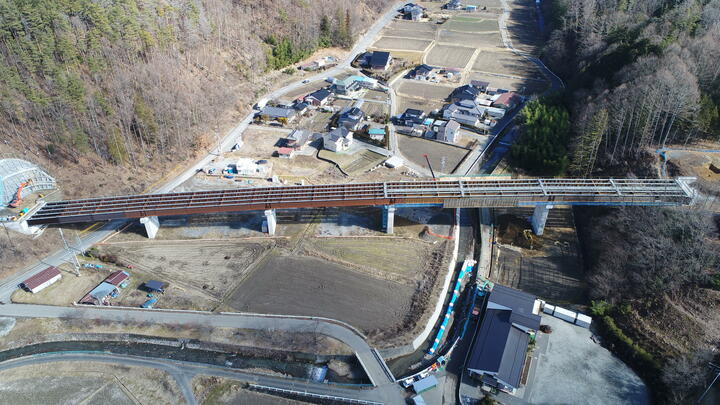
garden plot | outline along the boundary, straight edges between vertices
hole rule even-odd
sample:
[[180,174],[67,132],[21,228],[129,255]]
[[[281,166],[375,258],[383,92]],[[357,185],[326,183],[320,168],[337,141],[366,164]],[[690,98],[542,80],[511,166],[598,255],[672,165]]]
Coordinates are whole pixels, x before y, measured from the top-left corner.
[[402,80],[397,89],[397,93],[403,96],[427,99],[436,100],[445,100],[453,90],[453,87],[437,85],[419,81],[411,80]]
[[522,77],[539,80],[545,79],[533,63],[524,58],[509,51],[499,52],[482,51],[477,57],[471,70],[475,71],[495,73],[499,73],[505,75]]
[[430,65],[451,68],[465,68],[476,49],[470,47],[443,45],[435,45],[428,54],[425,61]]
[[411,51],[415,51],[424,52],[433,41],[427,40],[396,37],[383,36],[371,46],[372,48],[392,50]]
[[499,30],[498,21],[491,19],[478,19],[466,17],[455,17],[443,24],[443,28],[456,31],[476,33],[481,32],[498,32]]
[[479,34],[447,30],[442,29],[439,33],[438,43],[461,44],[471,46],[478,48],[504,48],[499,32],[489,33],[477,33]]

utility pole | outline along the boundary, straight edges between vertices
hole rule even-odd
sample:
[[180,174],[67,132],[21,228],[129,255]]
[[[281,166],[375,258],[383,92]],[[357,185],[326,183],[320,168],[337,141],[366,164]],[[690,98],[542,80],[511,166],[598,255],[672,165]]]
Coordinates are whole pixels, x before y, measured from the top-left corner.
[[61,228],[58,228],[60,234],[65,247],[65,250],[71,253],[72,261],[73,265],[74,265],[76,276],[80,277],[80,274],[79,270],[80,266],[76,256],[76,253],[72,251],[65,238]]

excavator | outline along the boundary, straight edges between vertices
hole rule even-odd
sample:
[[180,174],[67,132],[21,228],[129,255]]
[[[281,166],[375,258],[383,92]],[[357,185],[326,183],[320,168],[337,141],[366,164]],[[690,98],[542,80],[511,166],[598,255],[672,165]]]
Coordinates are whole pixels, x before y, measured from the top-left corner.
[[21,194],[25,187],[29,186],[32,182],[30,179],[20,184],[14,198],[9,204],[10,207],[15,208],[19,207],[22,202],[22,199]]

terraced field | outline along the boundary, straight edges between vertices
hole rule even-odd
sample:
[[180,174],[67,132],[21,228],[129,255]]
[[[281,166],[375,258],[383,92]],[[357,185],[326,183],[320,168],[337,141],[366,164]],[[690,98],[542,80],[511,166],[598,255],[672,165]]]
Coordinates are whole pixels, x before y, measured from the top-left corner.
[[371,46],[373,48],[391,50],[414,51],[425,51],[432,42],[431,40],[427,40],[406,38],[383,36]]
[[471,33],[447,30],[444,29],[439,32],[438,42],[445,44],[461,44],[478,48],[498,48],[505,49],[502,43],[501,37],[499,32],[489,33]]
[[449,68],[465,68],[477,48],[471,47],[444,45],[434,45],[426,57],[426,62],[431,65]]

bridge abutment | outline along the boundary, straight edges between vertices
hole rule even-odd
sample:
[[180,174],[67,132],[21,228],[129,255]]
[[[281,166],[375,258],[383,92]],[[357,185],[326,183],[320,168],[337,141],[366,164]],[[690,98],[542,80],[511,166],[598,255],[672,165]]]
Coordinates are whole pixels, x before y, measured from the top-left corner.
[[267,233],[271,236],[275,235],[277,223],[276,212],[274,209],[268,209],[270,210],[265,210],[264,213],[266,217]]
[[393,205],[383,206],[383,228],[387,234],[394,234],[394,218],[396,207]]
[[146,230],[148,238],[153,239],[155,238],[157,233],[159,229],[159,220],[157,216],[146,217],[140,218],[140,222],[145,225]]
[[531,218],[531,223],[533,231],[538,236],[543,234],[549,211],[554,205],[544,205],[536,205],[533,214]]

